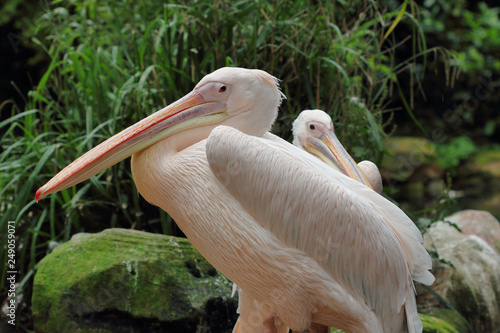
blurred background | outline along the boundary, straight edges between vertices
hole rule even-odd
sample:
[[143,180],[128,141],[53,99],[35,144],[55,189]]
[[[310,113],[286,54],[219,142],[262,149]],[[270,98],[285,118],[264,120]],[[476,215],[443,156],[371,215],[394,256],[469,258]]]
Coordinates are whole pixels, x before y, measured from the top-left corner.
[[[286,97],[272,132],[291,142],[291,124],[301,110],[318,108],[326,111],[333,117],[337,136],[356,161],[367,159],[374,161],[381,169],[384,181],[384,194],[406,211],[423,231],[431,224],[456,211],[467,208],[484,209],[500,218],[500,34],[500,7],[496,1],[375,1],[359,0],[311,1],[158,1],[38,1],[6,0],[0,7],[0,209],[1,261],[7,262],[7,221],[15,221],[20,299],[17,312],[18,330],[32,330],[30,306],[32,280],[39,261],[47,254],[50,241],[64,242],[77,232],[97,232],[107,228],[118,227],[182,236],[172,219],[139,196],[131,177],[128,159],[86,182],[35,203],[35,191],[70,162],[100,142],[189,92],[203,76],[224,65],[263,69],[279,78]],[[2,283],[0,300],[4,307],[7,289]],[[1,280],[5,282],[6,268],[2,267]]]

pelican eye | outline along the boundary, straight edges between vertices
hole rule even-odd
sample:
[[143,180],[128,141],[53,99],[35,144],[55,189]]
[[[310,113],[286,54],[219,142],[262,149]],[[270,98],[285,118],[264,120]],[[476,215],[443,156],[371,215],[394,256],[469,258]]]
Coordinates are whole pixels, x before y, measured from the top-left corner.
[[221,93],[225,92],[227,88],[225,87],[227,86],[223,85],[219,88],[219,93]]
[[310,124],[309,128],[312,130],[315,130],[315,125],[314,124]]

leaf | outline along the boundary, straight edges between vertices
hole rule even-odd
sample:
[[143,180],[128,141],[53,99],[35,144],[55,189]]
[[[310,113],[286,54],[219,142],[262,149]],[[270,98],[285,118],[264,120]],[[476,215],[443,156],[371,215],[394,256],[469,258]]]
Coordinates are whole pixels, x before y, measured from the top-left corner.
[[402,7],[393,23],[388,30],[384,36],[382,42],[386,39],[399,23],[403,17],[406,11],[407,3],[408,5],[408,0],[405,0],[405,1],[402,6]]
[[20,113],[9,118],[1,122],[0,123],[0,128],[1,128],[17,120],[32,114],[35,113],[39,112],[39,110],[35,109],[31,110],[28,110]]

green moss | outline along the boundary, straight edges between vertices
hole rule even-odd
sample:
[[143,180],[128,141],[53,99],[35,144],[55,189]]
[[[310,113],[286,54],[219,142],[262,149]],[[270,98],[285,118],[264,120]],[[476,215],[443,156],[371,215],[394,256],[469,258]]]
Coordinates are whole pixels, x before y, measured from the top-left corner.
[[485,164],[493,162],[498,162],[500,159],[500,151],[486,151],[488,152],[484,152],[477,154],[475,159],[480,163]]
[[[423,323],[427,321],[428,318],[434,318],[438,320],[443,321],[452,326],[457,332],[461,333],[465,333],[470,332],[469,324],[465,318],[460,314],[454,310],[443,308],[434,308],[430,309],[419,315]],[[425,323],[424,326],[425,329]]]
[[465,159],[478,150],[474,143],[469,137],[465,136],[462,136],[451,139],[449,143],[441,145],[435,145],[438,153],[438,162],[441,168],[445,170],[449,170],[450,172],[454,173],[456,168],[460,163],[461,160]]
[[[423,325],[423,333],[468,333],[467,324],[464,318],[460,316],[457,312],[451,310],[443,309],[435,309],[435,312],[432,312],[432,315],[428,314],[418,314],[421,320]],[[331,328],[329,333],[343,333],[344,331],[335,328]]]
[[423,333],[459,333],[459,331],[450,324],[443,320],[438,318],[426,315],[420,314],[419,315],[421,320],[424,328],[423,329]]
[[470,168],[479,172],[487,172],[491,174],[495,178],[500,178],[500,151],[487,151],[485,152],[479,153],[474,156],[471,161]]
[[434,146],[430,141],[424,138],[410,137],[393,137],[386,140],[384,146],[390,155],[384,156],[382,167],[388,171],[393,179],[401,181],[405,180],[413,173],[414,169],[424,164],[429,164],[436,163],[438,156]]
[[38,272],[35,277],[33,299],[33,315],[37,329],[41,332],[67,331],[70,322],[75,321],[81,326],[86,326],[86,317],[112,310],[128,314],[135,318],[151,318],[163,322],[178,321],[194,317],[203,310],[208,299],[215,297],[230,297],[232,284],[228,280],[220,275],[192,246],[187,240],[172,237],[122,229],[110,229],[97,234],[79,234],[70,241],[58,247],[40,262]]
[[450,283],[454,286],[448,290],[446,297],[450,302],[473,326],[477,328],[481,327],[487,330],[490,329],[491,318],[489,318],[488,303],[484,298],[484,296],[470,287],[464,280],[464,279],[456,274],[453,274],[450,279]]
[[453,287],[448,289],[447,293],[445,298],[449,300],[452,305],[466,317],[469,318],[473,316],[477,311],[477,304],[476,295],[469,285],[465,281],[462,277],[454,273],[450,278],[450,282]]

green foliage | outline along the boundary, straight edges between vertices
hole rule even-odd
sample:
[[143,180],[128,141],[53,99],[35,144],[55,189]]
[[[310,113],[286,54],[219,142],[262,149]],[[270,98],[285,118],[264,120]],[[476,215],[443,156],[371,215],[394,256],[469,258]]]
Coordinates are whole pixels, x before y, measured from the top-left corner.
[[[456,224],[446,220],[445,218],[451,214],[457,201],[450,195],[452,185],[451,176],[448,172],[446,182],[443,182],[441,194],[437,200],[433,201],[432,206],[419,211],[409,213],[423,234],[435,223],[442,221],[457,229],[457,231],[462,232]],[[440,260],[436,253],[431,253],[431,257]]]
[[[428,43],[432,45],[441,45],[449,50],[453,56],[450,64],[461,76],[453,76],[450,85],[454,89],[451,93],[452,108],[460,113],[460,118],[473,128],[476,135],[492,137],[497,134],[500,127],[500,117],[497,111],[500,98],[498,78],[500,74],[500,60],[498,56],[500,49],[500,6],[492,2],[478,2],[467,0],[449,1],[424,0],[421,15],[421,27],[425,32]],[[428,100],[438,100],[443,97],[442,92],[428,91]],[[478,93],[478,89],[484,89],[485,82],[489,82],[487,86],[488,92],[482,95]],[[466,103],[471,99],[480,103],[476,107],[471,107]],[[462,105],[457,109],[455,105]]]
[[[37,204],[34,200],[35,191],[70,162],[100,142],[189,92],[203,76],[222,66],[236,66],[266,70],[282,80],[281,85],[287,97],[273,131],[280,136],[290,138],[291,123],[302,109],[321,108],[331,114],[336,124],[337,134],[356,159],[365,158],[375,160],[382,156],[384,135],[381,110],[391,93],[399,72],[412,64],[413,58],[404,63],[395,64],[394,53],[396,42],[387,32],[389,28],[397,31],[400,20],[418,25],[414,16],[400,7],[391,12],[382,8],[374,1],[293,1],[270,3],[266,1],[204,1],[175,3],[171,1],[136,2],[132,1],[56,1],[40,9],[32,26],[33,42],[50,56],[51,61],[38,85],[28,96],[26,111],[20,112],[14,106],[11,117],[0,124],[1,141],[0,166],[0,231],[5,232],[8,220],[15,220],[18,250],[18,268],[24,284],[28,282],[51,240],[64,241],[78,231],[95,231],[114,226],[170,233],[173,228],[171,218],[151,207],[139,197],[130,175],[128,161],[122,162],[84,183],[51,196]],[[418,33],[415,38],[421,41],[422,35]],[[0,278],[6,277],[3,267]],[[416,54],[424,49],[415,47]]]
[[22,0],[8,0],[1,2],[3,3],[0,7],[0,27],[7,23],[11,21],[13,17],[15,17],[14,24],[15,26],[20,27],[22,23],[20,19],[25,12],[30,12],[35,5],[31,2],[29,2]]
[[498,58],[498,51],[500,48],[500,8],[492,8],[482,2],[478,2],[476,11],[468,10],[468,2],[464,0],[452,2],[447,2],[431,0],[426,0],[423,7],[428,10],[423,12],[423,16],[422,25],[425,30],[430,33],[442,34],[446,38],[450,51],[455,54],[461,68],[468,72],[471,76],[478,75],[485,75],[489,76],[493,71],[500,71],[500,61]]
[[436,145],[436,149],[439,154],[438,163],[443,170],[446,170],[454,174],[456,173],[456,168],[462,160],[466,158],[472,154],[478,151],[477,147],[474,143],[469,137],[465,136],[460,136],[450,140],[449,144]]

